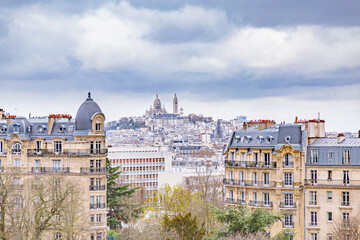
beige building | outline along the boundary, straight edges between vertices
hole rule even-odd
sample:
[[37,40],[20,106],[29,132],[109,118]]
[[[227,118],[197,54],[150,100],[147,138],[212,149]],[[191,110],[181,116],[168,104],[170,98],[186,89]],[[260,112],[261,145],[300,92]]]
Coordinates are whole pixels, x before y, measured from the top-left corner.
[[325,122],[319,119],[311,120],[300,120],[296,119],[294,124],[285,124],[275,125],[269,121],[251,122],[244,124],[244,130],[234,132],[226,150],[226,177],[224,181],[226,189],[226,204],[231,205],[247,205],[253,208],[260,207],[285,214],[281,223],[277,223],[269,229],[271,237],[284,229],[294,233],[293,239],[316,240],[330,240],[335,239],[336,229],[340,229],[343,235],[340,239],[353,239],[350,232],[351,226],[351,218],[359,216],[360,210],[360,144],[360,138],[346,138],[343,134],[339,134],[337,138],[326,138],[325,133]]
[[302,200],[303,190],[303,182],[305,171],[306,132],[304,128],[301,124],[285,124],[275,125],[275,122],[254,122],[244,125],[244,130],[234,132],[226,149],[226,159],[225,164],[226,178],[223,180],[226,188],[226,203],[229,205],[246,205],[252,208],[265,208],[271,211],[278,212],[282,212],[284,215],[282,222],[278,222],[268,229],[270,236],[274,236],[280,231],[284,230],[290,233],[294,233],[293,239],[303,239],[303,204]]
[[[104,125],[105,117],[100,108],[93,100],[89,94],[78,110],[74,121],[70,115],[56,114],[51,114],[47,117],[39,118],[28,118],[5,115],[3,111],[0,112],[0,167],[2,177],[15,171],[17,176],[13,183],[26,192],[30,189],[22,188],[32,175],[38,177],[56,175],[79,184],[83,200],[82,207],[84,222],[83,228],[86,230],[85,239],[105,239],[107,230],[106,215],[106,158]],[[41,239],[47,239],[60,238],[62,234],[55,230],[42,233]]]
[[334,229],[338,228],[345,232],[341,239],[354,239],[352,235],[347,233],[351,226],[351,218],[359,216],[360,210],[360,138],[346,138],[340,133],[337,138],[318,138],[308,145],[306,162],[305,187],[304,201],[306,206],[304,210],[305,212],[304,224],[306,228],[306,239],[315,240],[323,239],[330,240],[334,239]]

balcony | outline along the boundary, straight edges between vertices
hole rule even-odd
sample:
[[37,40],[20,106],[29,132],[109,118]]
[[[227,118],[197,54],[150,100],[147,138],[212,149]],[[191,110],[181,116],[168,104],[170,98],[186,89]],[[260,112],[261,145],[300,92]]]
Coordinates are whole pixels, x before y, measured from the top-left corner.
[[87,168],[81,167],[80,169],[80,173],[85,174],[103,174],[107,173],[107,171],[106,167],[93,167]]
[[27,155],[30,156],[78,156],[90,156],[103,155],[107,154],[107,149],[95,150],[97,149],[91,150],[93,149],[74,149],[57,151],[50,149],[30,149],[27,151]]
[[89,187],[89,191],[101,191],[105,190],[105,185],[90,185]]
[[237,161],[225,160],[225,166],[227,167],[231,167],[248,168],[259,168],[272,169],[276,168],[276,162],[268,162],[244,161]]
[[2,156],[6,156],[8,154],[5,152],[1,151],[0,154],[0,158]]
[[258,207],[273,207],[273,205],[272,201],[256,201],[250,200],[249,202],[249,206]]
[[31,169],[31,173],[68,173],[70,172],[70,168],[68,167],[32,167]]
[[287,209],[291,209],[296,208],[296,203],[292,202],[293,203],[289,202],[291,203],[287,202],[280,202],[279,207],[280,208]]
[[318,227],[318,223],[316,222],[310,222],[309,225],[309,227]]
[[225,184],[237,186],[245,186],[262,187],[276,187],[276,182],[274,181],[267,181],[269,182],[259,181],[246,180],[242,181],[233,179],[229,179],[225,178],[223,180],[224,185]]
[[317,205],[317,201],[315,200],[310,200],[309,203],[309,205]]
[[105,203],[97,203],[95,204],[90,204],[90,209],[103,209],[107,206],[106,205]]
[[235,199],[233,198],[226,198],[225,203],[231,204],[235,204]]
[[294,162],[290,161],[291,162],[283,162],[283,168],[293,168],[294,166]]
[[306,179],[305,182],[305,187],[310,186],[324,186],[343,187],[360,187],[360,180],[352,180],[346,181],[340,180],[322,179],[314,179],[316,180],[310,179]]

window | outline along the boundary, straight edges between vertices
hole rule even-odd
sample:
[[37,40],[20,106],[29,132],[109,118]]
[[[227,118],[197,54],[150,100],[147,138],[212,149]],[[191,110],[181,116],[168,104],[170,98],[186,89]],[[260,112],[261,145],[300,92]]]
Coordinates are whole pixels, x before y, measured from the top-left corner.
[[253,176],[252,174],[253,178],[253,185],[257,185],[258,181],[257,183],[257,172],[253,172]]
[[245,157],[246,156],[244,152],[242,152],[241,155],[241,161],[245,161],[246,160]]
[[233,179],[233,171],[229,171],[229,178],[231,182],[232,185]]
[[241,191],[240,194],[240,199],[242,203],[245,203],[245,195],[244,191]]
[[317,183],[317,170],[312,170],[310,171],[311,179],[311,183]]
[[284,227],[287,228],[289,227],[293,227],[293,214],[289,214],[285,213],[284,216]]
[[53,171],[56,172],[60,172],[61,170],[61,160],[53,160],[52,163]]
[[311,163],[318,163],[318,150],[316,149],[312,149],[311,152],[310,159]]
[[349,227],[350,225],[349,213],[342,213],[342,226],[345,227]]
[[328,180],[332,180],[332,171],[330,169],[328,172],[328,179],[327,177]]
[[102,240],[102,233],[97,233],[97,240]]
[[22,200],[20,196],[15,196],[14,201],[14,208],[22,208]]
[[268,205],[266,206],[270,205],[270,200],[269,193],[265,192],[264,194],[263,192],[263,199],[264,205]]
[[334,152],[333,151],[329,151],[328,154],[328,160],[331,161],[334,159]]
[[254,153],[254,161],[257,165],[258,161],[258,153]]
[[93,154],[94,152],[94,142],[90,142],[90,154]]
[[310,240],[318,240],[318,234],[316,233],[310,233]]
[[269,173],[263,173],[263,181],[264,185],[269,185]]
[[332,200],[332,191],[327,191],[327,200],[330,201]]
[[58,141],[55,141],[54,144],[54,152],[57,153],[62,153],[62,142]]
[[283,163],[283,167],[286,168],[293,167],[293,156],[290,154],[285,154],[284,156]]
[[350,183],[349,176],[349,171],[343,171],[343,183],[345,184],[349,184]]
[[96,196],[97,204],[97,208],[102,208],[102,196]]
[[0,153],[3,153],[3,142],[0,141]]
[[35,144],[35,148],[36,150],[40,150],[41,148],[41,141],[36,141]]
[[315,191],[310,191],[310,205],[316,205],[317,203],[317,192]]
[[284,197],[284,205],[285,207],[289,207],[293,206],[293,194],[285,194]]
[[12,154],[16,154],[17,155],[21,154],[21,144],[19,142],[15,142],[14,144],[13,142],[12,149]]
[[332,235],[333,234],[329,233],[327,235],[327,240],[332,240],[333,238],[332,239]]
[[102,220],[102,214],[96,214],[96,222],[101,222]]
[[253,192],[253,200],[256,205],[257,203],[257,192]]
[[13,162],[13,166],[16,167],[21,167],[21,159],[14,159]]
[[64,133],[66,129],[67,128],[63,125],[60,125],[58,128],[58,133]]
[[95,222],[95,214],[91,214],[90,217],[90,222],[93,222],[91,223]]
[[332,222],[332,212],[327,212],[327,216],[328,222]]
[[99,154],[100,154],[101,150],[101,143],[102,142],[98,141],[96,143],[96,153]]
[[231,156],[230,154],[231,158],[231,161],[234,161],[235,159],[235,152],[231,152]]
[[264,160],[265,166],[268,166],[266,167],[270,166],[270,154],[268,153],[264,153]]
[[95,130],[97,131],[101,131],[101,123],[96,123],[95,126]]
[[342,205],[345,206],[349,206],[350,204],[349,192],[342,192]]
[[293,186],[293,174],[291,173],[284,173],[284,186]]
[[34,171],[36,172],[40,172],[40,160],[34,160]]
[[317,226],[317,212],[310,212],[310,226]]
[[57,240],[62,238],[62,237],[61,233],[57,233],[59,232],[55,233],[54,234],[54,239]]
[[20,125],[18,124],[14,124],[13,127],[13,133],[19,133],[20,127]]
[[350,150],[343,150],[343,164],[350,164]]
[[243,171],[239,173],[240,177],[240,184],[244,184],[244,172]]

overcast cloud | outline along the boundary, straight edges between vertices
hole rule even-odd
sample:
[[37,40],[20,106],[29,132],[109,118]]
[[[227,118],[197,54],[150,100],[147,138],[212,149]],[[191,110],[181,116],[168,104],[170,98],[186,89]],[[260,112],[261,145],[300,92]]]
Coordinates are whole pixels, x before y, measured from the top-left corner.
[[75,1],[2,1],[0,4],[0,80],[3,97],[0,108],[20,114],[46,114],[52,112],[69,112],[75,115],[77,108],[86,96],[86,91],[91,91],[110,121],[128,115],[141,115],[152,102],[155,94],[159,93],[162,101],[170,110],[172,94],[176,92],[187,113],[192,112],[201,113],[215,117],[229,119],[239,115],[246,115],[250,118],[270,118],[279,121],[292,121],[296,115],[302,118],[315,118],[320,111],[327,122],[327,130],[354,131],[359,130],[360,110],[360,4],[356,1],[349,2],[345,5],[336,1],[191,1]]

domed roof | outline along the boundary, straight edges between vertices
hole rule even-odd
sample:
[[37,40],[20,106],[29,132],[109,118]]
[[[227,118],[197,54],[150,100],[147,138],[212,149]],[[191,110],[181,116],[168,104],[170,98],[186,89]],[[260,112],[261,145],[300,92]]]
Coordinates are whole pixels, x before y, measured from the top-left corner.
[[8,134],[13,134],[13,133],[17,134],[21,134],[30,133],[31,131],[31,125],[29,121],[24,117],[20,116],[17,116],[9,125],[8,130]]
[[88,97],[82,104],[79,108],[76,115],[75,122],[75,130],[90,130],[92,126],[91,125],[91,119],[95,113],[102,113],[101,109],[100,108],[96,102],[91,98],[90,92],[89,91],[88,96]]
[[161,110],[161,102],[159,98],[158,99],[158,95],[157,93],[156,98],[154,101],[154,105],[153,103],[154,109],[159,110]]

